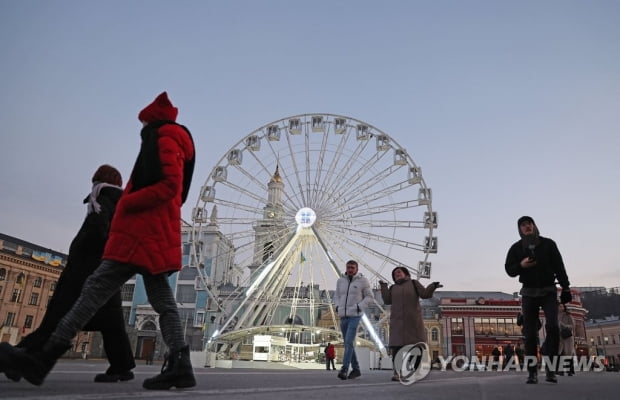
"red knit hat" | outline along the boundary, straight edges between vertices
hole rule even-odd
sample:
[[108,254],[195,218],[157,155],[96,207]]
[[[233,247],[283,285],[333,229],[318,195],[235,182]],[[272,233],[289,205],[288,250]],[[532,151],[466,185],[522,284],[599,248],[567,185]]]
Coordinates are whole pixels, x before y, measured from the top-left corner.
[[171,104],[166,92],[162,92],[156,99],[139,113],[138,118],[140,121],[149,123],[162,120],[175,121],[179,110]]
[[115,168],[109,165],[105,164],[99,167],[94,174],[92,178],[93,183],[97,182],[106,183],[122,187],[122,178],[120,172]]

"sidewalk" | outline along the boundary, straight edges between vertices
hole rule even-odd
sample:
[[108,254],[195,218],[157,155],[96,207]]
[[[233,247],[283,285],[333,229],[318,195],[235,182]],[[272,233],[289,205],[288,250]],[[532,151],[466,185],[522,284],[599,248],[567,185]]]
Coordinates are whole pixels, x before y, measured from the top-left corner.
[[433,371],[424,379],[409,386],[390,381],[392,371],[380,370],[363,371],[361,378],[343,381],[337,378],[336,371],[297,369],[276,370],[270,369],[246,369],[194,368],[198,386],[187,390],[147,391],[142,388],[142,380],[159,373],[161,365],[140,365],[135,369],[136,379],[128,382],[105,384],[92,382],[94,375],[105,370],[107,363],[96,360],[61,360],[41,387],[37,387],[24,382],[15,383],[0,377],[0,397],[4,400],[68,400],[139,399],[160,400],[193,399],[224,400],[237,399],[270,400],[284,398],[296,400],[324,400],[328,399],[347,400],[403,399],[446,400],[460,399],[473,400],[528,400],[569,399],[616,400],[620,386],[620,372],[583,372],[571,377],[559,377],[559,384],[552,384],[544,381],[544,375],[540,374],[540,383],[536,385],[525,385],[526,374],[522,372],[481,372]]

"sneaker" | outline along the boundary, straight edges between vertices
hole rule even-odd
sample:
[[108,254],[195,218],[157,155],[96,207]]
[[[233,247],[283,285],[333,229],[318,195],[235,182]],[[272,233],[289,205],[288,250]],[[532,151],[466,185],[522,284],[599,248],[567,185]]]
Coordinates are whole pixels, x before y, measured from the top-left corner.
[[134,374],[131,370],[119,373],[107,373],[97,374],[94,379],[95,382],[105,383],[109,383],[121,381],[128,381],[134,379]]
[[338,373],[337,377],[341,379],[342,380],[346,380],[347,378],[347,376],[346,371],[342,370]]
[[528,378],[526,382],[528,384],[537,384],[538,382],[537,373],[533,372],[535,373],[529,373]]
[[400,378],[398,374],[394,373],[392,377],[391,376],[391,381],[395,381],[399,382],[400,380]]
[[349,373],[348,378],[349,379],[353,379],[357,378],[361,376],[361,373],[359,369],[354,369]]

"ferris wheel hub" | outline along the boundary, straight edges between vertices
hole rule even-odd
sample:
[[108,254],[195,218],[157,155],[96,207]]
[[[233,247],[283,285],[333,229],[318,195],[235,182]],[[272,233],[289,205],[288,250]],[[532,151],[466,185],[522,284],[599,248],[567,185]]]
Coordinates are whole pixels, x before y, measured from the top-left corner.
[[296,214],[295,219],[297,223],[299,228],[308,228],[312,226],[316,220],[316,214],[313,209],[306,207],[302,207]]

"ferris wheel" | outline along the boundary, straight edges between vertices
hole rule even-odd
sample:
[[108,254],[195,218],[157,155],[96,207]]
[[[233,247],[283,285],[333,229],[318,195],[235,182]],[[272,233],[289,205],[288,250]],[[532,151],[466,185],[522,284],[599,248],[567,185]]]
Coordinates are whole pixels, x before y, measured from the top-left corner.
[[213,299],[226,314],[226,324],[236,328],[254,325],[279,323],[276,308],[282,303],[313,309],[326,300],[314,295],[313,288],[332,289],[347,260],[357,260],[362,273],[373,283],[379,280],[390,281],[393,267],[406,266],[416,278],[431,278],[429,255],[437,252],[437,214],[432,208],[431,190],[423,179],[421,169],[393,138],[370,124],[350,117],[330,114],[304,114],[285,118],[267,124],[248,134],[231,147],[215,165],[204,185],[192,214],[192,240],[190,263],[199,268]]

